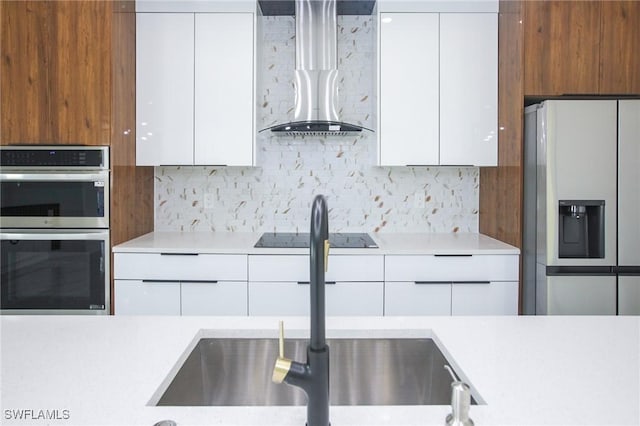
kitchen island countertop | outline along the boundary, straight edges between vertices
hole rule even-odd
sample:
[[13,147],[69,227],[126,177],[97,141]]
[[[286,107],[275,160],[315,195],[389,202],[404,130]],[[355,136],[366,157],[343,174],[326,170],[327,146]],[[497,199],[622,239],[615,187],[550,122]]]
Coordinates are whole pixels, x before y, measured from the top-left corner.
[[[227,254],[308,254],[309,248],[254,248],[262,233],[238,232],[151,232],[113,247],[113,252],[158,252],[172,253],[187,252]],[[398,254],[419,255],[444,254],[519,254],[518,248],[479,233],[369,233],[379,248],[332,248],[331,252],[335,254],[374,254],[383,255]]]
[[[285,407],[154,407],[149,404],[170,373],[200,337],[277,337],[277,317],[177,317],[1,316],[0,321],[1,347],[0,405],[3,425],[151,425],[163,419],[172,419],[179,425],[305,425],[305,406]],[[378,318],[328,317],[326,337],[433,337],[454,367],[484,404],[471,407],[470,415],[477,425],[640,425],[640,317],[410,317]],[[450,406],[341,406],[330,408],[331,425],[442,425]],[[308,317],[285,317],[287,338],[308,336]],[[58,416],[46,421],[45,416]]]

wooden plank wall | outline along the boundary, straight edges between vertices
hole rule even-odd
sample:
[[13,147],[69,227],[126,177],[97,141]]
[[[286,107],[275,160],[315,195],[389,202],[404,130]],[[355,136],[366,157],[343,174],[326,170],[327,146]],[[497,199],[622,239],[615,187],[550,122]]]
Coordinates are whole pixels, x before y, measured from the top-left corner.
[[2,27],[0,81],[1,98],[0,103],[0,143],[65,144],[109,145],[111,109],[111,20],[112,1],[2,1],[1,22]]
[[[111,245],[116,245],[143,234],[153,231],[153,195],[154,191],[153,180],[153,167],[136,167],[135,162],[135,75],[135,45],[136,25],[134,1],[114,1],[113,19],[112,79],[113,83],[111,141],[112,180]],[[111,293],[113,296],[113,278],[111,284]],[[114,307],[112,297],[112,313]]]
[[498,167],[480,168],[479,227],[480,232],[520,248],[522,244],[523,162],[523,87],[522,82],[523,62],[522,3],[518,1],[501,0],[499,14],[498,97],[499,140]]

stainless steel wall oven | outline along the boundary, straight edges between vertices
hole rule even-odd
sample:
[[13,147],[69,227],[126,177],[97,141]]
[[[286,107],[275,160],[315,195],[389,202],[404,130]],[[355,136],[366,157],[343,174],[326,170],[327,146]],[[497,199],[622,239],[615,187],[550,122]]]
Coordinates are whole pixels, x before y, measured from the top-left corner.
[[0,146],[0,314],[108,314],[110,307],[109,287],[110,277],[109,252],[110,248],[109,229],[109,194],[110,184],[108,147],[74,146]]

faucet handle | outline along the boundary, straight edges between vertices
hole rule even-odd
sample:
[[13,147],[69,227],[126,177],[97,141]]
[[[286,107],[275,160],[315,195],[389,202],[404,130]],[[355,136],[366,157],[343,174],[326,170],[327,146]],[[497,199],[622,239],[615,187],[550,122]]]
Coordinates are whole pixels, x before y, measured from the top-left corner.
[[284,327],[282,319],[279,323],[279,355],[275,363],[275,364],[272,376],[272,381],[276,383],[282,383],[289,372],[291,368],[292,361],[284,357]]
[[330,243],[328,239],[327,239],[325,240],[324,241],[324,256],[325,274],[328,270],[328,259],[329,255]]
[[284,358],[284,321],[280,320],[279,323],[279,358]]

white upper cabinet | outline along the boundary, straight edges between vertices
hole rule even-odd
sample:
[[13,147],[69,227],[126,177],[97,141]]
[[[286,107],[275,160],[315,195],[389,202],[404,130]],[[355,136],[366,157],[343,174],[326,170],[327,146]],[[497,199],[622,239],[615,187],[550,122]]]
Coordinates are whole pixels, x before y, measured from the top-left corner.
[[196,14],[195,19],[195,147],[194,165],[214,165],[245,166],[252,165],[254,129],[253,121],[254,101],[253,69],[254,57],[254,15],[249,13],[218,13],[214,14]]
[[379,164],[385,166],[426,165],[481,166],[497,166],[497,13],[460,13],[380,12],[379,68]]
[[136,18],[136,165],[193,164],[193,109],[194,61],[194,14],[162,13],[137,13]]
[[424,13],[383,13],[380,17],[380,142],[380,161],[381,165],[400,166],[415,164],[439,164],[439,69],[438,65],[439,15]]
[[440,14],[440,164],[453,165],[497,166],[497,100],[498,90],[497,86],[498,64],[497,14],[477,13]]
[[136,165],[214,165],[253,166],[254,126],[254,13],[236,13],[137,13],[136,100],[137,125],[136,144]]

